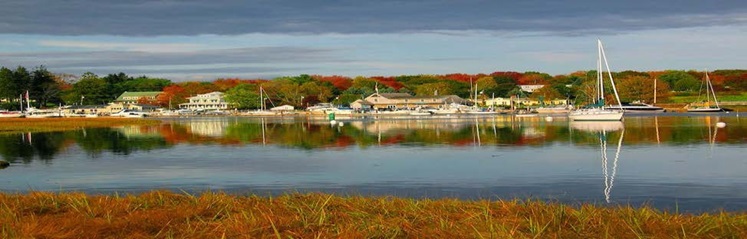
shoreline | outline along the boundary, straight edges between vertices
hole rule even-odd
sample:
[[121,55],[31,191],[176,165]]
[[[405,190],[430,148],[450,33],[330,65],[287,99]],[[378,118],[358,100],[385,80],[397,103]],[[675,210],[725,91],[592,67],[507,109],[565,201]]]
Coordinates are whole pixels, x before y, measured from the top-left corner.
[[647,207],[635,208],[628,206],[607,207],[584,204],[575,206],[534,200],[476,201],[450,199],[416,199],[387,196],[340,196],[318,193],[295,193],[272,197],[252,195],[232,195],[220,192],[207,192],[197,195],[164,191],[150,191],[141,194],[89,195],[81,193],[60,193],[34,192],[23,194],[0,193],[0,224],[4,225],[0,232],[2,238],[53,237],[78,238],[128,237],[227,238],[245,237],[312,238],[380,238],[384,237],[429,238],[522,238],[529,237],[560,238],[645,237],[649,238],[694,237],[734,238],[747,237],[747,212],[736,213],[722,212],[694,214],[660,211]]

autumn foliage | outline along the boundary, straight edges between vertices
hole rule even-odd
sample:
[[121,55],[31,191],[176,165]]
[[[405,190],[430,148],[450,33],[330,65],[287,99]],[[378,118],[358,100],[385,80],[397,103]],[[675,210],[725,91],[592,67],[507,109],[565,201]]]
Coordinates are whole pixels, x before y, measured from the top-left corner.
[[248,196],[236,196],[223,193],[205,192],[199,195],[179,194],[163,191],[154,191],[136,195],[87,195],[80,193],[53,193],[35,192],[28,194],[0,194],[0,222],[3,226],[0,232],[1,238],[603,238],[607,237],[624,238],[747,238],[747,215],[743,213],[720,213],[693,215],[662,212],[648,207],[638,208],[628,207],[573,206],[535,201],[491,201],[487,200],[467,201],[452,199],[415,199],[388,197],[338,196],[318,193],[304,194],[290,194],[272,197]]

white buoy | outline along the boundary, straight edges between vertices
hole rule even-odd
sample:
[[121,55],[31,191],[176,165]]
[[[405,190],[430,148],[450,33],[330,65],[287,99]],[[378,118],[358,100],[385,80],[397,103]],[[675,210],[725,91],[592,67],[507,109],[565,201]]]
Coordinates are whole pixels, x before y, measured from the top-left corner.
[[553,117],[549,116],[545,117],[545,119],[548,123],[549,122],[553,121]]
[[717,124],[716,122],[716,127],[720,128],[724,128],[726,125],[726,123],[724,122],[718,122]]
[[338,125],[339,126],[341,127],[344,126],[344,122],[339,122]]

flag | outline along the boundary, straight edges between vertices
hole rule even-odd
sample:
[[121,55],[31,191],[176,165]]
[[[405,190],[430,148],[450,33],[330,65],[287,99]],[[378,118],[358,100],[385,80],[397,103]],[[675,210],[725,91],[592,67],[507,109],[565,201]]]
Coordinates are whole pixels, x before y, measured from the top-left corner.
[[28,102],[29,100],[29,91],[27,90],[25,94],[25,97]]
[[379,92],[378,87],[378,82],[376,82],[375,87],[375,91],[378,95]]

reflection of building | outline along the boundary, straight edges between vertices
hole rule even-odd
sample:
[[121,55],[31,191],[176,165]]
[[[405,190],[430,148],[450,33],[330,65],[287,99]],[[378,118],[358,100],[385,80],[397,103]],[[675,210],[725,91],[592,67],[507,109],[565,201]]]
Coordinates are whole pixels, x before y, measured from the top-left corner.
[[122,126],[118,127],[113,128],[119,132],[123,134],[126,138],[161,138],[163,137],[159,131],[158,127],[153,127],[133,126]]
[[226,121],[194,121],[187,123],[188,126],[191,132],[198,135],[214,137],[221,137],[225,135],[225,129],[230,123]]
[[358,103],[369,105],[374,109],[398,109],[407,108],[426,107],[439,108],[453,103],[460,104],[466,103],[467,101],[455,95],[433,96],[415,96],[405,93],[374,93]]
[[188,98],[189,102],[187,103],[179,104],[179,108],[185,109],[198,110],[211,110],[228,109],[228,104],[223,97],[224,93],[220,92],[210,92],[212,93],[202,94]]

